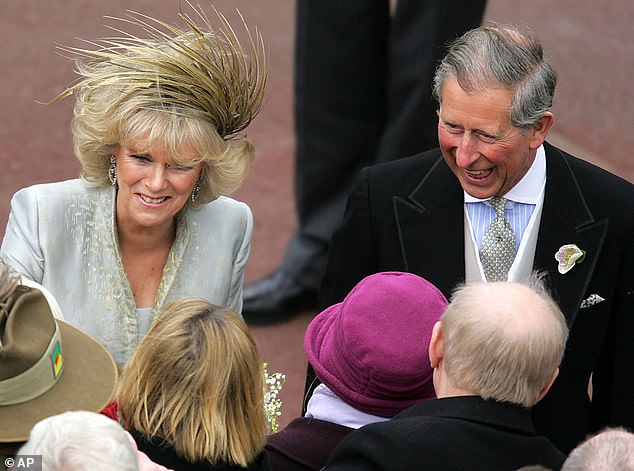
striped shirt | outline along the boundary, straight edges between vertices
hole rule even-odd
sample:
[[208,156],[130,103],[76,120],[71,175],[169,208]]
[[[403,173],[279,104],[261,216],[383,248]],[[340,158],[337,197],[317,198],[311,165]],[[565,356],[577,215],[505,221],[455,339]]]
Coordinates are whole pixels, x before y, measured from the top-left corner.
[[[526,174],[504,197],[508,200],[505,209],[505,214],[514,232],[516,241],[516,251],[519,247],[525,230],[529,222],[533,212],[539,200],[543,195],[542,191],[546,180],[546,161],[544,147],[540,146],[537,151],[535,160]],[[489,204],[488,199],[478,199],[464,192],[464,199],[471,223],[478,249],[480,249],[486,229],[495,218],[495,209]]]

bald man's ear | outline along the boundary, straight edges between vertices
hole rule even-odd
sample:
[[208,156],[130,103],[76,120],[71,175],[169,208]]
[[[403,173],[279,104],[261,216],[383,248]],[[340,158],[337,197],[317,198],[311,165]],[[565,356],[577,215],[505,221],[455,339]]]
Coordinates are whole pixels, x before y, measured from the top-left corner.
[[443,350],[442,329],[442,325],[441,321],[437,321],[433,328],[429,346],[429,352],[430,366],[433,368],[437,368],[440,362],[444,356]]
[[559,368],[557,368],[553,373],[553,374],[550,380],[540,393],[538,400],[538,403],[544,397],[552,386],[557,377],[559,373]]

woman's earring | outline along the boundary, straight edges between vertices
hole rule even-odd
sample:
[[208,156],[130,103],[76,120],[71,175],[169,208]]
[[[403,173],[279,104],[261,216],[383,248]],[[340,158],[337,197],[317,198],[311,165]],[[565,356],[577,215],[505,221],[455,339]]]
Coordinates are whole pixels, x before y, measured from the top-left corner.
[[198,183],[197,181],[192,190],[191,197],[191,199],[192,203],[196,201],[198,197],[201,190],[201,188],[199,182]]
[[108,176],[112,186],[116,185],[117,181],[117,177],[116,160],[114,155],[111,155],[111,163],[108,172]]

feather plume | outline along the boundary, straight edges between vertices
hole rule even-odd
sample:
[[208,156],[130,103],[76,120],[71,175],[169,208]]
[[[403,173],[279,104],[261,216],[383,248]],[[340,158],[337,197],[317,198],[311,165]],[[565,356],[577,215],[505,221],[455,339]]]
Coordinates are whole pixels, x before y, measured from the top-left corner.
[[260,33],[251,34],[240,12],[238,13],[246,34],[246,45],[242,45],[236,33],[224,15],[213,7],[218,24],[215,28],[201,7],[186,2],[194,14],[178,12],[186,27],[174,25],[138,12],[128,11],[124,18],[108,17],[144,31],[148,37],[140,37],[121,28],[110,27],[118,36],[85,42],[95,48],[60,47],[75,57],[80,78],[51,101],[57,101],[79,90],[97,90],[101,87],[119,87],[122,97],[135,96],[142,104],[142,108],[165,111],[211,122],[223,138],[227,139],[246,128],[261,108],[267,77],[267,66],[264,44]]

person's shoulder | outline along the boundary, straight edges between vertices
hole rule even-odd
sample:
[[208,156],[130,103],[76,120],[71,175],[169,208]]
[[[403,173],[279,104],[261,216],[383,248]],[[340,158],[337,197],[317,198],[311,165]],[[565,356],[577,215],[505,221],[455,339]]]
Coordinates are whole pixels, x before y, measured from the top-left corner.
[[85,192],[87,189],[82,180],[78,179],[72,179],[57,182],[47,183],[41,183],[35,184],[22,188],[16,192],[16,195],[26,195],[35,197],[38,196],[51,196],[68,193],[72,193]]
[[208,203],[203,204],[193,209],[186,210],[184,214],[185,219],[191,224],[196,224],[200,229],[219,231],[228,234],[250,234],[253,227],[253,218],[251,210],[247,204],[225,196],[221,196],[216,199]]
[[191,212],[198,217],[206,218],[212,215],[221,215],[237,217],[248,217],[252,214],[249,206],[245,203],[226,196],[220,196],[212,201],[201,205]]
[[634,184],[615,174],[592,163],[572,155],[559,148],[546,144],[545,143],[547,159],[559,156],[564,160],[574,175],[578,183],[583,191],[597,192],[605,195],[606,193],[611,194],[634,195]]
[[360,182],[366,182],[370,193],[380,196],[387,194],[393,195],[398,194],[408,194],[423,181],[433,181],[435,185],[441,185],[455,180],[451,171],[445,162],[439,149],[436,149],[388,162],[378,164],[364,168],[361,173]]
[[[561,188],[561,178],[572,179],[577,190],[581,196],[583,204],[595,219],[609,219],[611,229],[621,233],[628,239],[634,231],[634,184],[614,174],[591,163],[573,156],[559,149],[547,146],[547,180],[550,176],[552,171],[557,173],[556,189]],[[552,168],[548,167],[550,161],[559,160],[559,164],[550,164]]]
[[89,198],[93,193],[101,191],[97,188],[88,187],[81,179],[73,179],[57,182],[35,184],[18,190],[13,196],[12,200],[14,204],[26,205],[27,207],[34,205],[41,207],[45,206],[48,208],[63,207],[72,202],[76,202],[83,198]]
[[366,168],[369,173],[380,176],[399,175],[407,175],[413,172],[417,174],[422,172],[426,172],[436,165],[443,161],[440,149],[436,148],[407,157],[401,158],[387,162],[378,163]]
[[406,469],[418,469],[422,466],[429,466],[424,457],[429,453],[436,453],[445,448],[450,435],[439,433],[438,429],[429,423],[429,419],[425,417],[409,417],[411,418],[394,419],[370,424],[353,431],[344,438],[331,456],[325,469],[375,469],[387,466]]
[[[403,439],[417,442],[420,435],[424,436],[429,433],[430,437],[425,440],[435,440],[434,434],[443,437],[445,433],[451,433],[452,429],[457,429],[468,420],[473,411],[480,409],[484,401],[481,397],[473,396],[460,396],[454,397],[427,399],[411,406],[394,416],[391,420],[374,424],[367,426],[391,435],[399,436]],[[495,408],[499,407],[497,403],[493,403]]]
[[[354,430],[354,429],[328,421],[313,418],[303,417],[298,417],[289,422],[282,430],[267,437],[267,449],[272,450],[287,450],[292,452],[313,441],[318,437],[320,438],[319,447],[330,447],[334,448],[343,438]],[[312,449],[312,446],[307,449]]]

